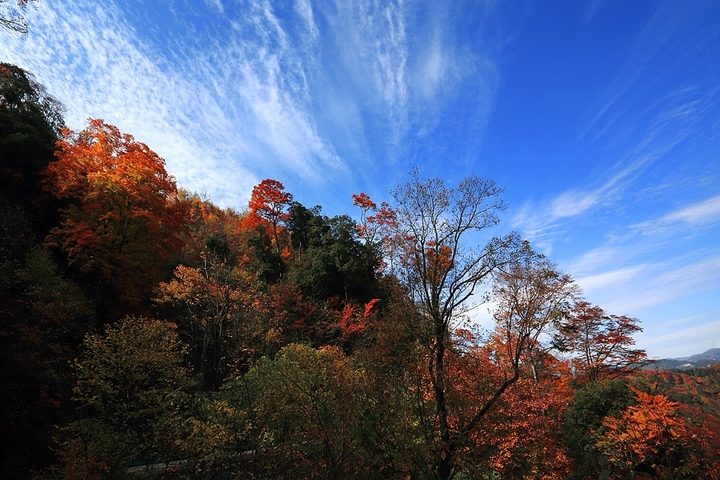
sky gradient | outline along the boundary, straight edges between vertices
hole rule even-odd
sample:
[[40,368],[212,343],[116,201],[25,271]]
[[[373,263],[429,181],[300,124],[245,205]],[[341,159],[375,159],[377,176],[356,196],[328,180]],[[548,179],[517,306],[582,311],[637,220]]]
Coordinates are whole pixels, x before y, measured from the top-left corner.
[[275,2],[256,0],[98,1],[41,0],[27,11],[30,33],[24,38],[0,31],[0,61],[15,63],[31,72],[67,107],[66,122],[72,129],[83,129],[88,117],[104,119],[159,152],[181,187],[207,195],[218,205],[243,209],[253,186],[266,177],[279,180],[305,206],[321,205],[326,214],[356,214],[350,194],[364,192],[377,201],[390,200],[390,190],[417,165],[422,176],[440,177],[452,184],[470,173],[493,179],[505,190],[503,197],[509,207],[496,234],[517,231],[579,282],[588,300],[611,313],[639,318],[645,331],[635,338],[652,358],[688,356],[720,345],[720,2],[600,1],[577,2],[288,0]]

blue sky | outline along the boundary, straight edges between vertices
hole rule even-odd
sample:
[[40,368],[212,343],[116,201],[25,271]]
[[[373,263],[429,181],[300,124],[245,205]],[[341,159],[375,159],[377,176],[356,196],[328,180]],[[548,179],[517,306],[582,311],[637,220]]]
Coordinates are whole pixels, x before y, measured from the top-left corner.
[[321,205],[327,214],[355,213],[350,194],[364,191],[377,201],[390,200],[389,191],[416,165],[424,176],[438,176],[452,183],[471,173],[496,180],[509,206],[497,234],[515,229],[578,281],[588,300],[612,313],[638,317],[645,331],[636,340],[653,358],[686,356],[720,346],[720,3],[711,1],[555,1],[539,2],[302,0],[273,2],[260,0],[40,1],[29,9],[30,34],[22,38],[0,31],[0,59],[29,69],[67,108],[66,121],[71,128],[82,129],[88,117],[101,118],[144,142],[166,159],[168,170],[183,188],[208,194],[216,204],[242,209],[254,184],[265,178],[278,179],[305,206]]

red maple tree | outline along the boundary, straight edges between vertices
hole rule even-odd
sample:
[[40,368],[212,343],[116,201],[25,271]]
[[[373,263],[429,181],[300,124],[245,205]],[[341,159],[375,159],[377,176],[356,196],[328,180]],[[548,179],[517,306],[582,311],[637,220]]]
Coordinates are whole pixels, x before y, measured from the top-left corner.
[[113,287],[113,295],[120,300],[135,303],[148,294],[160,278],[162,265],[169,256],[180,248],[178,234],[183,228],[185,204],[177,200],[175,179],[166,172],[164,160],[142,143],[99,119],[91,119],[87,128],[79,133],[64,128],[62,139],[57,142],[56,161],[49,164],[44,173],[43,187],[60,199],[70,199],[70,205],[62,210],[63,222],[51,232],[47,243],[61,248],[68,256],[70,264],[76,264],[82,271],[98,273],[102,280]]

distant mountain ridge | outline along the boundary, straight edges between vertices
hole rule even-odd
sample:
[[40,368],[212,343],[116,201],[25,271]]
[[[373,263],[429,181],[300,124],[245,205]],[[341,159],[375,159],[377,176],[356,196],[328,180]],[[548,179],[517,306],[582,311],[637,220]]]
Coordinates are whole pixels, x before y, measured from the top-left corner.
[[706,367],[720,363],[720,348],[713,348],[701,353],[686,357],[662,359],[657,360],[645,367],[645,369],[676,370],[687,370]]
[[720,348],[712,348],[700,354],[693,355],[689,357],[676,358],[676,360],[687,361],[694,362],[707,359],[710,360],[720,361]]

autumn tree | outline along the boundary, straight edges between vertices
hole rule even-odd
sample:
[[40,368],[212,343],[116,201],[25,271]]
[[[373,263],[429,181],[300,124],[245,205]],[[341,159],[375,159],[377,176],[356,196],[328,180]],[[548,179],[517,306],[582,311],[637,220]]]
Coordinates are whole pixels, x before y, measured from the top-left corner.
[[204,389],[213,390],[218,388],[226,376],[234,354],[239,350],[239,312],[242,304],[240,284],[233,276],[232,268],[205,255],[204,264],[197,269],[180,265],[175,270],[173,279],[168,282],[160,282],[156,302],[172,304],[176,308],[178,320],[183,333],[191,347],[190,352],[195,368],[201,378]]
[[249,204],[251,218],[257,218],[263,220],[269,224],[277,255],[281,254],[283,250],[281,230],[282,225],[290,218],[290,214],[287,210],[291,203],[293,198],[291,194],[285,191],[282,183],[276,180],[270,179],[265,179],[253,188]]
[[363,406],[362,391],[363,373],[352,368],[341,351],[333,347],[323,347],[317,350],[302,345],[290,345],[281,352],[274,361],[261,363],[254,374],[256,381],[262,379],[263,395],[255,403],[255,407],[270,414],[268,438],[286,459],[294,459],[297,474],[325,478],[362,478],[371,473],[363,469],[362,444],[366,438],[361,437],[360,421],[367,407]]
[[382,202],[379,207],[366,193],[352,194],[353,201],[353,205],[361,209],[361,217],[357,229],[360,237],[368,246],[378,248],[379,252],[384,258],[385,261],[391,261],[390,265],[384,263],[380,265],[381,269],[389,269],[390,273],[394,273],[392,261],[396,257],[395,250],[399,243],[396,238],[397,232],[397,220],[396,213],[387,202]]
[[48,239],[49,244],[60,248],[67,254],[70,264],[82,271],[96,276],[110,291],[100,295],[105,299],[135,305],[147,299],[153,287],[161,278],[163,266],[172,253],[179,250],[176,233],[183,228],[182,223],[184,205],[175,201],[176,187],[175,181],[165,170],[164,160],[146,146],[100,120],[90,120],[88,127],[77,133],[67,129],[63,130],[63,138],[58,142],[57,161],[51,163],[45,171],[44,187],[58,198],[70,200],[71,204],[62,210],[63,222],[52,231]]
[[236,233],[240,240],[238,244],[243,263],[247,269],[253,271],[265,284],[272,284],[278,281],[286,271],[287,261],[292,255],[288,238],[288,224],[291,217],[289,210],[292,203],[292,195],[284,190],[284,186],[278,180],[266,179],[254,187],[249,202],[249,211],[238,218]]
[[[568,315],[579,290],[570,277],[560,272],[554,264],[541,255],[526,250],[495,275],[492,291],[492,298],[495,304],[494,316],[496,327],[484,349],[486,357],[485,368],[473,369],[485,391],[484,397],[468,412],[460,430],[461,438],[484,432],[499,449],[490,459],[497,470],[510,474],[514,468],[526,473],[545,471],[548,477],[559,474],[568,463],[560,442],[547,427],[551,421],[558,427],[563,407],[569,396],[567,387],[559,377],[568,371],[551,353],[554,347],[553,334]],[[522,444],[530,446],[534,440],[536,448],[545,448],[545,455],[522,454]],[[544,421],[533,415],[539,410]],[[514,411],[525,412],[516,417]]]
[[238,223],[243,221],[242,216],[230,210],[221,210],[206,200],[191,195],[187,215],[189,226],[183,250],[183,264],[176,267],[170,281],[160,283],[154,299],[157,306],[178,324],[180,337],[187,342],[196,373],[200,376],[202,388],[209,391],[217,390],[229,374],[245,372],[262,355],[275,353],[287,340],[304,327],[298,317],[303,318],[309,309],[297,289],[293,284],[280,283],[263,262],[263,253],[278,259],[277,255],[256,244],[259,238],[269,239],[269,237],[256,235],[257,231],[238,231]]
[[561,337],[566,347],[574,356],[573,360],[579,380],[593,382],[625,375],[632,371],[641,367],[646,361],[645,350],[632,348],[635,343],[632,335],[642,331],[636,319],[624,316],[609,315],[601,308],[582,300],[575,305],[567,321],[562,324]]
[[499,273],[493,289],[493,297],[497,304],[494,316],[497,323],[496,334],[500,344],[498,353],[504,357],[512,370],[509,380],[518,379],[524,371],[537,379],[538,373],[536,359],[555,347],[554,335],[569,316],[575,300],[579,298],[580,290],[569,275],[561,273],[554,264],[542,256],[532,254],[523,257],[504,271]]
[[[479,426],[469,436],[469,440],[460,455],[459,461],[463,471],[472,478],[482,478],[490,470],[504,478],[543,478],[547,479],[564,478],[569,469],[569,460],[560,435],[563,411],[572,395],[568,364],[548,353],[535,358],[537,376],[523,375],[498,401]],[[491,341],[484,344],[464,346],[465,352],[462,356],[453,357],[453,378],[457,385],[453,392],[459,405],[456,409],[463,415],[474,415],[478,403],[485,401],[508,376],[507,364],[498,357],[496,343]]]
[[170,458],[182,454],[182,440],[185,436],[183,415],[189,412],[189,398],[187,394],[194,384],[184,364],[185,346],[180,342],[173,324],[152,319],[128,317],[107,328],[106,335],[88,335],[85,340],[83,352],[75,364],[77,382],[74,389],[75,399],[80,405],[82,418],[70,424],[59,437],[66,472],[70,478],[101,478],[123,478],[128,465],[134,461],[144,460],[150,463],[167,462]]
[[680,404],[669,400],[665,395],[653,394],[631,387],[636,399],[636,404],[628,407],[620,417],[607,416],[603,421],[603,425],[607,430],[597,443],[599,449],[607,456],[608,462],[613,471],[636,478],[671,479],[698,478],[698,474],[709,475],[704,478],[718,478],[715,473],[707,472],[692,453],[695,441],[683,417],[679,415]]
[[161,282],[156,291],[155,303],[164,307],[173,320],[178,323],[180,336],[188,345],[188,352],[203,389],[207,391],[217,391],[229,375],[246,372],[261,356],[275,353],[285,342],[294,326],[296,313],[304,310],[302,299],[291,286],[277,285],[267,289],[239,264],[232,263],[210,247],[201,253],[201,263],[195,267],[180,265],[175,269],[173,278],[167,282]]
[[218,259],[229,264],[233,264],[237,261],[240,254],[239,249],[242,240],[237,228],[241,215],[230,208],[222,209],[215,205],[208,199],[188,192],[181,188],[178,193],[178,199],[186,205],[185,222],[187,226],[187,230],[180,232],[182,247],[182,263],[193,266],[197,266],[203,263],[202,256],[203,252],[209,253]]
[[229,380],[208,410],[208,422],[198,427],[208,433],[206,441],[216,444],[200,460],[206,470],[225,471],[228,477],[242,476],[266,478],[300,478],[345,479],[374,477],[377,472],[371,469],[366,452],[377,439],[372,418],[369,398],[364,395],[365,374],[362,370],[354,368],[339,348],[326,346],[316,349],[305,345],[291,344],[282,349],[274,359],[265,358],[244,376]]
[[563,414],[563,422],[561,427],[562,437],[572,464],[572,471],[568,478],[572,480],[596,480],[603,472],[607,471],[607,459],[597,447],[598,440],[602,438],[606,430],[603,422],[606,417],[619,417],[626,408],[634,402],[634,395],[628,387],[628,379],[621,378],[589,383],[576,390],[571,401]]
[[506,475],[536,475],[540,478],[557,478],[567,471],[569,461],[558,435],[562,412],[571,395],[569,388],[569,367],[550,354],[554,330],[568,313],[577,290],[568,276],[558,273],[553,264],[537,254],[523,251],[521,256],[495,273],[494,297],[497,307],[495,314],[497,329],[489,339],[454,326],[449,338],[443,364],[446,382],[443,399],[447,414],[447,436],[443,436],[435,391],[436,381],[432,369],[435,328],[415,304],[402,306],[400,299],[394,300],[373,331],[370,352],[358,352],[383,387],[377,395],[393,406],[393,411],[383,423],[392,440],[383,444],[396,470],[412,472],[413,478],[438,478],[438,462],[451,453],[450,476],[460,474],[479,479],[494,472]]
[[469,236],[482,234],[499,222],[498,214],[506,208],[499,197],[501,191],[492,181],[473,177],[466,178],[455,188],[448,188],[441,179],[421,179],[415,169],[409,181],[399,186],[393,193],[395,200],[394,210],[396,214],[400,257],[396,272],[406,287],[432,332],[427,344],[427,367],[436,414],[433,427],[437,432],[439,445],[435,453],[433,470],[435,478],[448,479],[455,473],[458,448],[471,430],[476,427],[491,405],[479,406],[477,413],[464,425],[452,425],[447,397],[452,384],[447,372],[448,355],[452,354],[452,333],[478,287],[502,266],[508,265],[520,247],[517,237],[495,238],[479,249],[468,246]]

